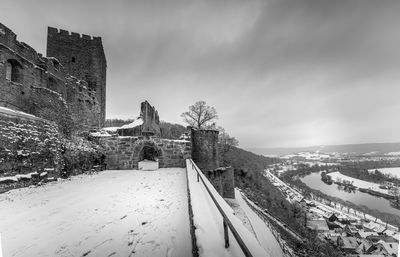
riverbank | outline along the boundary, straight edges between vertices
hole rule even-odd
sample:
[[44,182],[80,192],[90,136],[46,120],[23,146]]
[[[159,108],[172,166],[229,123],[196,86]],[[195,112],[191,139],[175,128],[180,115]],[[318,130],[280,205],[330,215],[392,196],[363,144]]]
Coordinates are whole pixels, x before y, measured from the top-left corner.
[[354,186],[356,186],[358,188],[363,188],[370,189],[377,192],[385,194],[389,194],[389,193],[388,189],[383,189],[379,187],[381,185],[377,183],[370,182],[363,180],[351,177],[343,174],[339,172],[333,172],[328,174],[332,179],[334,181],[344,181],[344,180],[352,182],[351,184]]
[[372,169],[368,169],[368,172],[373,173],[371,172],[375,172],[375,170],[377,170],[383,174],[390,177],[398,179],[400,179],[400,167],[392,167],[390,168],[384,168]]
[[288,171],[280,178],[286,182],[286,183],[302,192],[303,194],[308,196],[312,194],[320,198],[325,199],[330,202],[340,203],[341,205],[346,206],[372,216],[377,217],[382,220],[396,226],[400,226],[400,210],[392,207],[389,200],[384,199],[365,193],[360,192],[356,190],[347,191],[342,187],[335,185],[337,184],[328,185],[321,181],[321,177],[319,173],[310,173],[310,174],[300,178],[296,171]]
[[[327,200],[319,197],[307,191],[308,199],[304,197],[300,198],[297,192],[302,191],[294,188],[289,183],[285,183],[266,169],[265,175],[275,186],[293,202],[298,202],[307,213],[307,227],[311,230],[317,231],[319,237],[329,242],[334,246],[339,248],[345,253],[348,249],[337,242],[342,241],[357,241],[363,244],[372,245],[379,248],[379,244],[374,241],[377,238],[385,242],[390,242],[394,248],[398,249],[398,237],[399,235],[397,226],[390,225],[377,218],[349,207],[342,204]],[[353,248],[354,252],[361,254],[365,254],[364,250],[359,248]],[[307,194],[301,192],[303,196]]]

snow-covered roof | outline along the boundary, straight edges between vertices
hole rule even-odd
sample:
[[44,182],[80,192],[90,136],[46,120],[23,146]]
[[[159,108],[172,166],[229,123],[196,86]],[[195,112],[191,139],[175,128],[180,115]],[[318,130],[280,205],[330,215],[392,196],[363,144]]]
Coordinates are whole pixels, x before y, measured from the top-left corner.
[[342,248],[351,249],[356,249],[358,246],[357,238],[353,237],[349,237],[343,236],[341,238],[342,240],[342,244],[343,242]]
[[106,131],[101,130],[96,132],[90,133],[91,136],[96,137],[106,137],[113,136],[111,135]]
[[133,128],[139,126],[143,124],[143,119],[140,117],[138,118],[131,123],[127,124],[124,125],[119,128],[121,129],[126,129]]
[[378,244],[381,244],[391,257],[394,253],[394,255],[397,255],[398,251],[399,243],[397,242],[386,242],[382,240],[378,241]]
[[376,232],[371,232],[361,231],[356,232],[359,234],[361,238],[365,238],[372,235],[376,236],[379,234]]

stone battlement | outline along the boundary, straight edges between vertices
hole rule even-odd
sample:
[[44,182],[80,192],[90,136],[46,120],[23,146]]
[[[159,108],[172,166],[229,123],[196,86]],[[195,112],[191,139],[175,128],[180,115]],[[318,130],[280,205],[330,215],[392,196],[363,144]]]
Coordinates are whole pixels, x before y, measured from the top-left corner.
[[[0,106],[6,107],[36,115],[42,118],[54,121],[61,127],[60,131],[67,131],[76,132],[102,126],[105,120],[106,64],[104,52],[101,42],[101,38],[78,34],[74,32],[70,34],[68,31],[49,28],[47,57],[43,56],[27,44],[17,41],[17,36],[12,30],[0,23]],[[67,105],[66,110],[62,110],[63,115],[67,113],[73,122],[71,129],[62,129],[63,124],[57,123],[60,120],[58,116],[60,110],[50,110],[64,101]],[[71,64],[70,51],[77,62]],[[85,74],[77,73],[84,66]],[[69,50],[70,48],[78,50],[74,52]],[[57,93],[49,94],[47,90]],[[72,41],[69,39],[77,39]]]
[[57,58],[57,59],[63,66],[66,72],[67,73],[81,80],[85,80],[88,84],[89,89],[96,91],[96,97],[100,105],[100,126],[104,125],[105,118],[106,94],[106,74],[107,64],[101,39],[100,37],[92,37],[87,35],[74,32],[69,32],[65,30],[48,27],[47,46],[46,55]]
[[70,32],[66,30],[56,28],[52,27],[48,27],[48,33],[49,35],[53,35],[57,34],[60,36],[67,36],[72,38],[73,39],[81,39],[90,41],[101,42],[101,37],[96,37],[84,34],[82,34],[74,32]]
[[27,44],[23,42],[19,42],[17,39],[17,35],[10,29],[4,25],[5,24],[0,23],[0,45],[3,45],[3,47],[6,47],[13,51],[17,54],[24,58],[25,58],[36,61],[40,58],[39,54],[30,46]]

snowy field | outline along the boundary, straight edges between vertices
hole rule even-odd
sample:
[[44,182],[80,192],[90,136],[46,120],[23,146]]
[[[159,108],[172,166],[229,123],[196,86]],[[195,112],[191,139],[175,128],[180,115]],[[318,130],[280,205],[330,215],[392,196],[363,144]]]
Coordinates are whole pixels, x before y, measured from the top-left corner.
[[335,181],[339,178],[339,179],[344,180],[353,181],[353,185],[360,188],[367,188],[384,193],[388,194],[388,190],[379,188],[379,184],[366,181],[354,178],[344,175],[339,172],[335,172],[327,174],[330,175],[334,182]]
[[70,180],[59,182],[53,182],[37,188],[26,188],[10,191],[0,195],[0,229],[4,257],[28,256],[32,257],[61,256],[103,256],[107,257],[116,256],[191,256],[191,239],[189,227],[186,178],[184,169],[173,168],[154,171],[135,171],[131,170],[117,171],[105,171],[95,175],[83,175],[74,177]]
[[[393,177],[400,178],[400,167],[395,167],[391,168],[379,168],[378,170],[382,173],[389,176]],[[373,172],[376,170],[374,169],[371,169],[367,171],[371,172]]]

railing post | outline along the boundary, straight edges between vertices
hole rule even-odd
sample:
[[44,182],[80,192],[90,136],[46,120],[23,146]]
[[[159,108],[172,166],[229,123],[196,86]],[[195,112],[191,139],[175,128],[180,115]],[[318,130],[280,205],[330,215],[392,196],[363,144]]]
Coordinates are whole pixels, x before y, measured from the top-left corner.
[[225,248],[228,248],[229,246],[229,240],[228,227],[225,221],[225,218],[223,221],[224,234],[225,244]]
[[200,176],[197,170],[197,182],[199,182],[199,176]]

